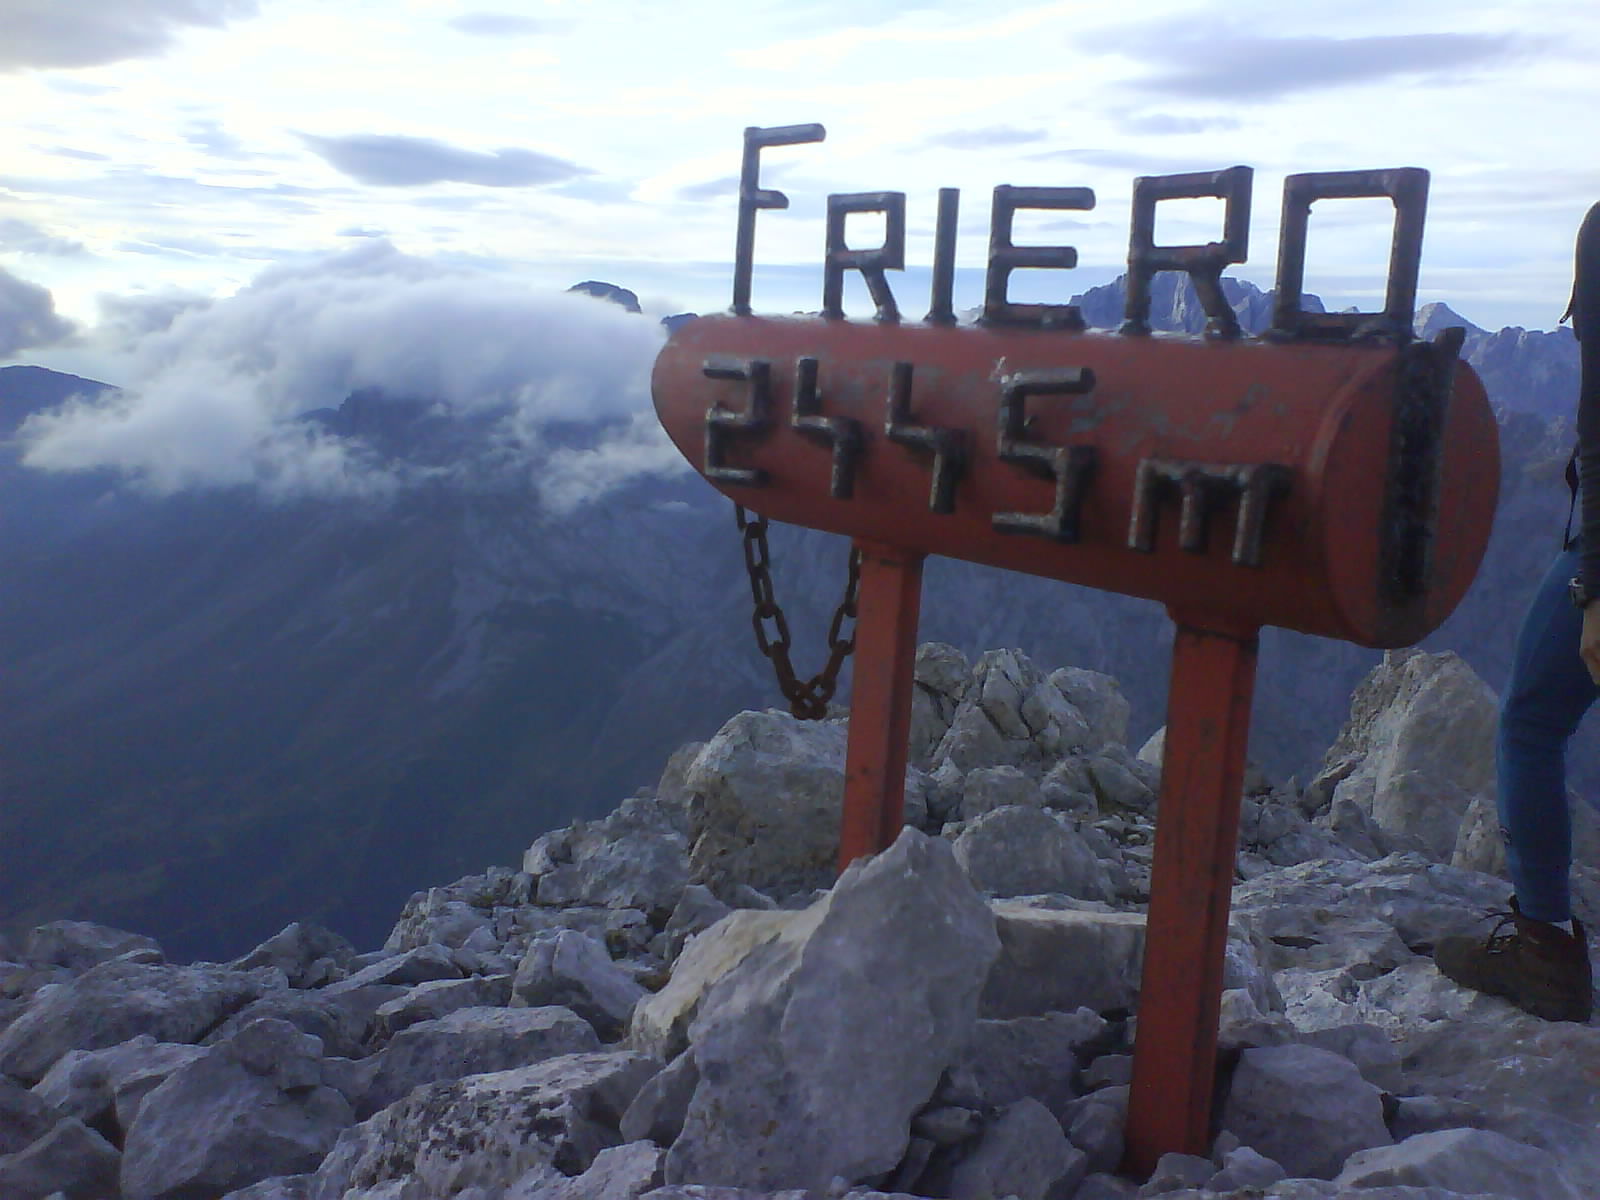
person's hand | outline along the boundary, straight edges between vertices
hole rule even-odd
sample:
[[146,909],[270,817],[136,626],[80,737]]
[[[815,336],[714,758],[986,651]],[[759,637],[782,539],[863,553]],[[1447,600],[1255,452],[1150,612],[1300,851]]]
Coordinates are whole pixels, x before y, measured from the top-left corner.
[[1579,652],[1592,678],[1600,686],[1600,602],[1588,604],[1584,610]]

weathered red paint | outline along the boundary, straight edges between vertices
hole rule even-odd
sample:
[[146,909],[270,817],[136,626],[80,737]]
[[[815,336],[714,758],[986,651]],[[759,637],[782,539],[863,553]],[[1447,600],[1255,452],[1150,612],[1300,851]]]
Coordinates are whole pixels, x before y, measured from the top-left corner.
[[1180,614],[1175,639],[1132,1080],[1125,1136],[1125,1168],[1141,1178],[1150,1175],[1163,1152],[1208,1155],[1220,999],[1257,649],[1255,631],[1216,632],[1187,625]]
[[857,541],[862,555],[844,795],[838,862],[841,871],[858,858],[890,846],[903,824],[903,803],[913,689],[912,685],[920,604],[923,555],[883,544]]
[[[692,464],[703,469],[706,408],[740,409],[745,385],[703,375],[708,357],[771,362],[775,418],[766,433],[729,438],[729,461],[768,472],[767,487],[718,486],[736,501],[774,519],[1185,606],[1198,620],[1256,627],[1271,624],[1373,646],[1409,645],[1437,626],[1465,594],[1486,544],[1498,489],[1498,441],[1493,415],[1473,370],[1458,363],[1440,450],[1439,520],[1429,590],[1412,605],[1387,606],[1380,595],[1377,566],[1398,357],[1393,347],[1307,343],[1205,342],[1195,339],[748,317],[707,317],[680,327],[660,355],[652,378],[657,411],[669,435]],[[1269,517],[1265,555],[1259,568],[1229,561],[1231,520],[1222,518],[1204,555],[1176,549],[1176,510],[1164,511],[1154,555],[1126,548],[1138,465],[1148,456],[1243,463],[1280,462],[1294,469],[1292,488]],[[990,517],[1000,511],[1040,512],[1051,508],[1052,484],[996,458],[997,376],[1024,368],[1091,367],[1098,383],[1087,397],[1040,397],[1029,402],[1030,436],[1050,443],[1094,444],[1100,460],[1082,515],[1082,541],[1072,545],[994,531]],[[911,408],[919,423],[968,430],[972,455],[949,515],[928,510],[928,456],[888,441],[882,428],[891,369],[897,360],[915,363]],[[830,452],[790,427],[796,359],[817,357],[822,414],[858,419],[865,437],[852,499],[829,496]]]
[[[1038,330],[739,317],[703,318],[678,329],[658,359],[652,382],[658,415],[688,461],[705,472],[707,411],[715,413],[722,466],[761,474],[765,484],[717,483],[730,498],[771,518],[852,536],[863,555],[840,866],[891,844],[901,824],[922,557],[938,554],[1162,601],[1177,624],[1125,1164],[1145,1175],[1167,1151],[1204,1153],[1208,1146],[1219,1006],[1258,632],[1267,623],[1377,647],[1411,644],[1439,625],[1464,595],[1485,550],[1499,489],[1497,425],[1475,373],[1456,362],[1442,422],[1417,436],[1437,448],[1433,520],[1413,579],[1397,590],[1382,553],[1408,441],[1400,436],[1405,353],[1392,344],[1203,340]],[[1268,509],[1259,565],[1241,565],[1229,544],[1240,504],[1218,510],[1202,550],[1180,547],[1176,505],[1158,508],[1152,552],[1130,548],[1139,467],[1148,461],[1284,468],[1289,488]],[[1000,456],[1002,437],[1033,444],[1095,447],[1094,476],[1079,505],[1076,541],[996,530],[995,514],[1048,512],[1056,483]],[[897,422],[960,431],[966,465],[947,511],[936,511],[930,488],[934,442],[911,446],[886,436],[891,378],[912,363],[912,397]],[[1001,381],[1024,371],[1092,370],[1091,392],[1031,396],[1024,429],[1001,433]],[[770,378],[770,410],[758,429],[727,417],[744,408],[751,385],[725,369],[708,378],[706,366],[762,362]],[[815,359],[815,395],[804,431],[793,426],[799,359]]]

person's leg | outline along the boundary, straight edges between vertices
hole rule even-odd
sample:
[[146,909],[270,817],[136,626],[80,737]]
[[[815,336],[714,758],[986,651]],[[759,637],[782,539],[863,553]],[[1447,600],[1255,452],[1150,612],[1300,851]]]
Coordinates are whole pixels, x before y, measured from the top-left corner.
[[1506,842],[1508,866],[1521,913],[1542,922],[1562,922],[1571,916],[1569,882],[1571,859],[1571,819],[1565,785],[1565,751],[1567,741],[1596,697],[1598,690],[1577,652],[1583,614],[1568,601],[1567,582],[1578,570],[1578,552],[1571,549],[1558,556],[1537,591],[1521,629],[1501,711],[1497,741],[1498,811]]
[[[1565,745],[1598,691],[1577,652],[1581,616],[1566,597],[1566,583],[1576,569],[1577,555],[1569,551],[1559,556],[1536,593],[1521,630],[1501,712],[1497,744],[1499,812],[1506,838],[1508,865],[1515,891],[1511,912],[1485,937],[1458,935],[1442,938],[1435,947],[1434,960],[1442,975],[1471,989],[1506,998],[1526,1011],[1549,1020],[1589,1021],[1592,1011],[1592,975],[1587,949],[1587,932],[1570,911],[1571,821],[1565,787]],[[1559,926],[1571,916],[1571,933]]]

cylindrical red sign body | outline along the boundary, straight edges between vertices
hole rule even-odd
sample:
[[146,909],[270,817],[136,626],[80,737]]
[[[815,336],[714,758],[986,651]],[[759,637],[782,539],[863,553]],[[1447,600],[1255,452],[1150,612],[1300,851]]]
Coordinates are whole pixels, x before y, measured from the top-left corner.
[[1498,494],[1499,460],[1496,423],[1477,376],[1446,347],[1209,340],[1042,330],[710,316],[679,327],[656,361],[652,385],[659,418],[681,452],[732,499],[773,519],[1161,601],[1188,623],[1207,628],[1247,629],[1270,624],[1378,647],[1412,644],[1441,623],[1464,595],[1485,550]]

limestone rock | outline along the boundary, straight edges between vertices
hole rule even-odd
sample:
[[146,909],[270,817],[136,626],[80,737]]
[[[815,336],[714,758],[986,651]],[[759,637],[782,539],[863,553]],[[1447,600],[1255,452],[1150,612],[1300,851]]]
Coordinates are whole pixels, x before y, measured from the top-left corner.
[[[499,1195],[499,1200],[548,1200],[569,1182],[569,1178],[547,1162],[539,1162],[527,1170]],[[485,1189],[475,1187],[459,1194],[468,1197],[485,1195]],[[406,1187],[402,1183],[399,1190],[403,1193]],[[368,1196],[370,1192],[361,1192],[360,1196]],[[380,1192],[388,1190],[380,1187]]]
[[1055,1012],[1009,1020],[978,1020],[970,1038],[950,1072],[956,1086],[970,1090],[985,1107],[997,1109],[1028,1097],[1041,1101],[1053,1112],[1060,1112],[1073,1097],[1073,1077],[1079,1065],[1078,1050],[1106,1034],[1109,1024],[1092,1009],[1082,1008],[1073,1013]]
[[513,985],[513,1003],[522,1006],[563,1005],[591,1023],[603,1039],[612,1040],[626,1030],[635,1007],[648,993],[612,961],[604,946],[582,933],[565,930],[534,939],[517,971]]
[[261,993],[265,984],[254,974],[209,967],[186,967],[109,961],[91,969],[66,984],[37,995],[21,1016],[0,1034],[0,1071],[31,1083],[41,1080],[52,1064],[71,1049],[106,1049],[143,1034],[168,1042],[191,1042]]
[[1381,1092],[1363,1079],[1353,1064],[1332,1052],[1301,1044],[1247,1050],[1242,1054],[1220,1120],[1221,1126],[1262,1154],[1279,1162],[1290,1175],[1332,1179],[1354,1152],[1393,1143],[1384,1122]]
[[1366,1023],[1355,1023],[1304,1032],[1298,1036],[1307,1044],[1329,1050],[1351,1061],[1369,1083],[1385,1091],[1398,1092],[1404,1087],[1401,1056],[1394,1042],[1379,1027]]
[[1001,950],[984,983],[981,1001],[981,1016],[1002,1020],[1089,1008],[1101,1013],[1115,1009],[1130,1009],[1135,1005],[1142,968],[1145,918],[1135,913],[1042,909],[1011,900],[992,904]]
[[688,1108],[699,1080],[699,1069],[692,1054],[681,1054],[641,1087],[637,1096],[623,1116],[618,1130],[626,1141],[648,1140],[663,1147],[671,1145],[681,1132]]
[[1013,805],[988,812],[971,821],[956,840],[955,855],[975,887],[1000,897],[1051,893],[1101,901],[1111,895],[1106,873],[1088,844],[1059,818],[1039,808]]
[[1088,724],[1090,736],[1086,746],[1091,749],[1098,749],[1109,744],[1120,746],[1126,742],[1131,707],[1116,679],[1109,675],[1081,668],[1067,667],[1056,670],[1049,675],[1048,679]]
[[939,763],[932,772],[924,776],[925,800],[930,831],[958,818],[964,785],[964,772],[947,758]]
[[1425,1094],[1397,1097],[1389,1124],[1391,1131],[1397,1142],[1403,1142],[1414,1134],[1455,1128],[1484,1127],[1485,1116],[1477,1105],[1456,1098]]
[[[1088,760],[1082,755],[1071,755],[1054,764],[1041,781],[1039,787],[1039,798],[1046,807],[1065,814],[1079,821],[1092,821],[1100,816],[1099,804],[1088,768]],[[1114,850],[1107,848],[1108,853],[1115,854]]]
[[530,903],[533,881],[528,874],[503,867],[491,867],[482,875],[468,876],[449,885],[420,891],[410,897],[379,954],[363,961],[363,956],[357,956],[357,965],[364,967],[387,955],[392,955],[434,944],[455,950],[490,931],[497,916]]
[[[1009,1190],[1025,1196],[1034,1185],[995,1175],[1027,1168],[1027,1150],[993,1150],[1017,1112],[1052,1112],[1081,1164],[1055,1183],[1051,1200],[1112,1200],[1157,1193],[1183,1200],[1338,1200],[1451,1200],[1464,1195],[1577,1196],[1600,1170],[1600,1028],[1542,1022],[1440,977],[1430,955],[1440,936],[1488,929],[1482,917],[1506,902],[1490,794],[1476,791],[1455,829],[1448,866],[1427,829],[1379,825],[1378,765],[1404,739],[1371,731],[1413,703],[1444,670],[1391,656],[1392,695],[1367,698],[1364,750],[1347,738],[1306,791],[1254,775],[1241,802],[1240,871],[1225,962],[1219,1034],[1239,1108],[1249,1096],[1273,1127],[1307,1128],[1295,1148],[1334,1159],[1327,1132],[1352,1122],[1406,1143],[1356,1152],[1341,1165],[1353,1181],[1287,1177],[1277,1149],[1224,1132],[1209,1161],[1169,1159],[1143,1188],[1109,1173],[1120,1161],[1144,922],[1134,909],[1147,893],[1157,768],[1125,750],[1126,711],[1106,677],[1068,671],[1046,678],[1017,652],[994,652],[971,668],[958,652],[934,645],[919,652],[916,719],[928,773],[908,772],[907,817],[945,822],[949,850],[1024,810],[1079,838],[1107,877],[1107,901],[1051,892],[989,905],[1002,949],[992,966],[963,976],[988,1013],[934,1066],[918,1059],[919,1096],[886,1095],[882,1079],[906,1074],[889,1059],[938,1023],[902,1006],[885,1029],[859,1019],[905,971],[856,944],[875,930],[919,925],[923,957],[945,953],[947,896],[881,888],[878,915],[839,917],[838,895],[787,882],[769,865],[680,887],[696,798],[686,779],[707,748],[685,748],[653,797],[640,793],[611,815],[541,836],[518,871],[501,868],[414,894],[383,951],[358,956],[313,926],[292,925],[231,966],[187,969],[200,977],[244,976],[257,993],[170,1043],[123,1031],[117,1044],[59,1053],[31,1094],[0,1069],[0,1196],[77,1200],[78,1183],[45,1182],[40,1164],[116,1164],[116,1141],[145,1122],[122,1167],[146,1171],[162,1088],[207,1066],[218,1075],[195,1129],[240,1107],[233,1097],[255,1085],[263,1098],[237,1124],[273,1126],[272,1111],[320,1096],[370,1118],[314,1173],[314,1155],[234,1193],[237,1200],[574,1200],[589,1196],[764,1200],[881,1199],[851,1179],[945,1195]],[[504,1008],[519,964],[527,995],[564,939],[596,970],[662,990],[632,1006],[631,1038],[671,1065],[646,1061],[599,1102],[584,1070],[533,1090],[495,1080],[594,1052],[599,1038],[580,1017],[561,1011],[581,1041],[530,1049],[507,1024],[538,1020],[539,1008]],[[18,946],[0,948],[0,1052],[22,1053],[6,1026],[30,1014],[29,1044],[54,1033],[38,1015],[106,972],[164,966],[159,950],[117,930],[42,926],[29,962]],[[819,1161],[875,1121],[887,1127],[869,1171]],[[653,1187],[697,1139],[699,1157],[753,1171]],[[1261,1053],[1322,1056],[1273,1082],[1293,1098],[1261,1097]],[[1600,918],[1600,872],[1574,867],[1576,911]],[[1435,785],[1417,749],[1389,798]],[[814,1113],[850,1126],[809,1143],[790,1132]],[[737,1011],[749,1028],[689,1043],[689,1033]],[[775,1192],[768,1170],[802,1158],[811,1173]],[[818,883],[830,872],[837,815],[826,817]],[[1001,857],[1007,871],[1024,867],[1037,837]],[[195,1146],[173,1136],[173,1164],[197,1159]],[[180,1184],[167,1194],[217,1195],[215,1186]],[[127,992],[166,990],[158,972]],[[824,958],[843,982],[820,983]],[[769,1001],[781,1016],[749,1017]]]
[[30,931],[24,942],[23,958],[30,963],[84,970],[132,951],[154,951],[158,958],[161,952],[158,943],[149,937],[85,921],[58,920],[37,927]]
[[1578,1200],[1582,1193],[1563,1177],[1556,1157],[1489,1130],[1453,1129],[1415,1135],[1398,1144],[1354,1153],[1334,1181],[1342,1186],[1361,1189],[1386,1186],[1438,1187],[1468,1194],[1489,1191],[1497,1195],[1537,1197],[1541,1200]]
[[232,964],[235,968],[275,967],[283,971],[291,986],[297,988],[318,987],[345,977],[345,968],[355,953],[353,946],[339,934],[314,924],[293,922]]
[[572,1054],[514,1070],[472,1075],[419,1088],[366,1121],[345,1131],[316,1173],[313,1200],[340,1200],[350,1191],[405,1183],[427,1195],[454,1195],[470,1187],[503,1190],[536,1166],[551,1165],[567,1174],[581,1174],[614,1139],[616,1123],[658,1065],[646,1056],[625,1052]]
[[1047,679],[1033,684],[1022,698],[1020,714],[1035,753],[1044,761],[1087,748],[1094,739],[1086,719],[1065,697],[1055,683]]
[[924,643],[917,648],[914,670],[913,708],[910,726],[909,757],[911,764],[924,769],[932,765],[935,751],[949,728],[955,712],[971,683],[972,674],[971,665],[959,649],[942,643]]
[[1224,1052],[1287,1044],[1298,1040],[1297,1031],[1291,1022],[1279,1012],[1263,1012],[1247,989],[1225,987],[1219,998],[1218,1050]]
[[1139,1197],[1152,1197],[1189,1188],[1200,1188],[1217,1172],[1214,1165],[1209,1159],[1180,1153],[1168,1153],[1161,1156],[1150,1178],[1135,1194]]
[[306,1173],[289,1176],[279,1176],[264,1180],[227,1194],[222,1200],[312,1200],[313,1175]]
[[476,935],[493,928],[490,914],[453,895],[448,888],[433,888],[411,897],[383,947],[388,954],[398,954],[432,945],[453,949],[460,948]]
[[679,747],[669,757],[655,789],[656,802],[675,828],[687,838],[690,833],[689,807],[690,793],[686,780],[688,770],[705,746],[703,742],[691,742]]
[[1483,915],[1506,904],[1504,882],[1430,862],[1418,854],[1395,854],[1373,862],[1319,860],[1271,871],[1234,888],[1233,917],[1272,947],[1269,964],[1289,1018],[1304,1031],[1366,1022],[1392,1034],[1440,1020],[1454,1024],[1487,1006],[1505,1008],[1499,1001],[1460,989],[1438,975],[1429,956],[1430,946],[1446,935],[1478,931]]
[[[577,822],[547,844],[548,865],[538,873],[537,899],[543,905],[589,904],[614,908],[635,908],[664,918],[676,905],[688,878],[688,839],[675,825],[671,813],[653,799],[633,796],[602,821]],[[524,867],[539,865],[531,854]]]
[[[527,1192],[527,1200],[634,1200],[661,1185],[664,1151],[649,1143],[636,1141],[601,1151],[587,1170],[575,1178],[563,1179],[536,1192]],[[518,1193],[515,1186],[507,1192],[506,1200],[517,1200]]]
[[1032,748],[1021,739],[1009,739],[997,727],[978,701],[969,694],[954,714],[950,725],[931,755],[933,763],[948,763],[954,768],[963,772],[974,768],[1023,761]]
[[114,1109],[117,1128],[125,1134],[132,1126],[144,1101],[152,1091],[179,1069],[201,1057],[205,1052],[202,1048],[172,1043],[157,1043],[149,1048],[148,1055],[128,1063],[126,1071],[112,1078]]
[[146,1096],[126,1136],[121,1186],[129,1200],[165,1200],[209,1192],[217,1195],[268,1177],[314,1169],[354,1115],[342,1095],[321,1085],[321,1046],[315,1038],[282,1021],[265,1018],[246,1026],[173,1074]]
[[836,1175],[852,1181],[889,1171],[906,1151],[909,1123],[972,1031],[981,979],[998,950],[992,916],[966,880],[946,843],[907,829],[888,851],[850,866],[829,894],[796,919],[805,934],[769,942],[724,976],[703,1002],[689,1034],[701,1076],[681,1134],[668,1154],[668,1181],[761,1187],[826,1187]]
[[975,701],[1001,734],[1008,739],[1027,740],[1032,731],[1021,713],[1027,697],[1042,680],[1042,675],[1026,656],[1015,650],[996,650],[982,655],[974,673]]
[[24,1149],[50,1130],[62,1116],[54,1100],[35,1093],[0,1075],[0,1156],[11,1154]]
[[1317,858],[1377,857],[1376,853],[1368,855],[1342,840],[1337,832],[1314,824],[1307,820],[1293,799],[1269,790],[1242,798],[1239,837],[1242,851],[1260,856],[1273,865],[1289,865]]
[[[1413,1028],[1399,1043],[1407,1092],[1450,1099],[1434,1109],[1434,1120],[1453,1116],[1456,1124],[1480,1126],[1554,1155],[1577,1182],[1591,1176],[1600,1162],[1600,1092],[1593,1084],[1600,1067],[1600,1026],[1545,1022],[1518,1012],[1502,1002],[1491,1002],[1460,1020]],[[1395,1122],[1397,1135],[1405,1112],[1403,1107]]]
[[[159,1043],[148,1035],[141,1035],[117,1046],[93,1051],[71,1051],[58,1060],[33,1091],[65,1115],[75,1117],[89,1125],[98,1126],[118,1109],[118,1097],[122,1096],[122,1110],[132,1115],[142,1097],[174,1071],[206,1053],[199,1047],[175,1043]],[[128,1124],[118,1119],[123,1130]]]
[[1137,1195],[1138,1185],[1125,1178],[1105,1172],[1092,1172],[1087,1176],[1073,1195],[1071,1200],[1132,1200]]
[[1086,1092],[1104,1088],[1131,1084],[1133,1059],[1130,1054],[1109,1053],[1097,1056],[1081,1073]]
[[1155,811],[1157,795],[1122,756],[1104,752],[1087,759],[1087,767],[1100,813],[1146,816]]
[[118,1181],[121,1157],[117,1150],[100,1135],[75,1118],[68,1117],[61,1120],[48,1132],[19,1152],[0,1158],[0,1196],[22,1200],[36,1200],[55,1195],[71,1196],[71,1200],[119,1200]]
[[1452,866],[1486,874],[1507,876],[1506,846],[1500,831],[1495,798],[1487,793],[1476,795],[1468,805],[1458,829],[1456,841],[1448,860]]
[[841,721],[802,722],[783,712],[742,712],[725,724],[705,747],[687,772],[693,840],[690,862],[690,877],[720,894],[726,884],[741,883],[776,892],[804,891],[831,882],[841,813],[846,727]]
[[1114,1172],[1119,1167],[1125,1148],[1124,1134],[1130,1087],[1125,1085],[1102,1088],[1072,1102],[1061,1115],[1062,1126],[1072,1144],[1086,1154],[1086,1169],[1092,1174]]
[[[728,1187],[697,1185],[675,1185],[669,1184],[646,1193],[639,1200],[813,1200],[816,1194],[803,1189],[786,1189],[775,1191],[737,1187]],[[876,1200],[880,1193],[851,1193],[850,1200]]]
[[356,1113],[362,1119],[389,1105],[423,1084],[451,1080],[467,1075],[512,1069],[566,1055],[599,1050],[599,1041],[590,1025],[568,1009],[557,1007],[526,1008],[462,1008],[440,1018],[415,1023],[397,1033],[373,1059],[372,1074]]
[[949,760],[962,770],[1006,764],[1035,766],[1085,745],[1092,739],[1089,724],[1054,683],[1050,682],[1026,656],[1012,649],[986,652],[974,667],[972,682],[952,716],[948,730],[931,756],[933,762]]
[[377,1034],[384,1042],[400,1031],[423,1021],[435,1020],[463,1008],[505,1007],[511,1001],[513,975],[495,975],[429,981],[415,986],[404,995],[379,1006],[376,1012]]
[[1287,1174],[1282,1165],[1247,1146],[1239,1146],[1229,1151],[1223,1158],[1222,1167],[1204,1185],[1212,1191],[1219,1192],[1248,1188],[1264,1189],[1286,1178]]
[[[1318,814],[1314,823],[1361,859],[1374,860],[1395,852],[1410,851],[1422,852],[1423,847],[1418,839],[1388,832],[1380,828],[1370,814],[1352,799],[1344,798],[1330,801],[1325,810]],[[1305,808],[1303,796],[1300,808]]]
[[953,1171],[948,1195],[954,1200],[989,1200],[993,1197],[1014,1196],[1019,1200],[1047,1200],[1057,1194],[1070,1194],[1086,1172],[1087,1155],[1071,1145],[1054,1116],[1038,1101],[1026,1097],[1002,1109],[986,1129],[974,1149]]
[[974,1140],[983,1132],[985,1125],[983,1114],[979,1110],[955,1105],[939,1105],[922,1111],[916,1115],[911,1124],[911,1132],[915,1138],[921,1138],[938,1146],[958,1145]]
[[735,911],[692,940],[674,965],[671,980],[661,991],[637,1004],[630,1022],[629,1046],[664,1060],[674,1058],[687,1047],[689,1029],[708,990],[756,949],[776,940],[804,940],[814,924],[815,914],[747,909]]
[[202,1040],[209,1045],[228,1037],[250,1022],[269,1017],[286,1021],[302,1031],[320,1039],[325,1054],[357,1058],[366,1052],[364,1046],[370,1022],[365,996],[359,991],[334,995],[321,991],[279,989],[267,993],[232,1015]]
[[1163,725],[1147,738],[1135,755],[1137,760],[1159,770],[1163,764],[1165,744],[1166,727]]
[[1012,766],[976,767],[965,775],[959,810],[960,819],[969,821],[983,815],[1008,806],[1024,806],[1039,807],[1042,801],[1039,785],[1017,767]]
[[685,888],[679,901],[663,929],[663,955],[669,962],[676,959],[689,939],[713,926],[733,910],[703,885],[690,885]]
[[430,943],[395,954],[386,953],[378,960],[360,968],[346,978],[323,989],[325,995],[341,995],[375,985],[396,985],[411,986],[436,979],[459,978],[463,975],[447,947],[436,943]]
[[[1414,651],[1389,651],[1352,697],[1351,717],[1328,754],[1319,779],[1339,776],[1331,797],[1351,800],[1372,816],[1376,824],[1387,832],[1418,838],[1435,861],[1449,861],[1456,847],[1462,820],[1475,799],[1492,796],[1495,773],[1493,753],[1497,703],[1494,694],[1464,661],[1453,653],[1431,654]],[[1326,789],[1315,779],[1308,791]]]

